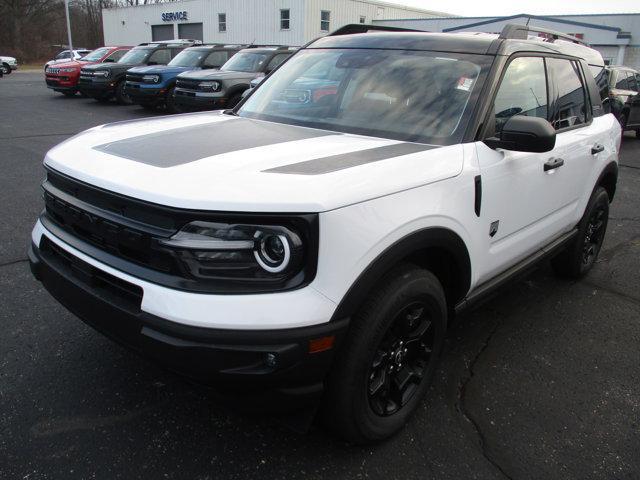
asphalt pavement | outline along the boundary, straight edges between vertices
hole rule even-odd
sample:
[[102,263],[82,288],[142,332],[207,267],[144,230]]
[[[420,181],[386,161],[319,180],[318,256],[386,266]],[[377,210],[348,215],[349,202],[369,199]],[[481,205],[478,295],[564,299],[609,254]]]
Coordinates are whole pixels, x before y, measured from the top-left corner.
[[44,175],[41,164],[46,150],[76,133],[99,124],[150,115],[140,108],[105,105],[81,97],[69,99],[45,89],[42,73],[17,72],[0,79],[0,407],[0,479],[295,479],[639,479],[640,467],[640,140],[629,134],[624,137],[617,197],[613,203],[605,245],[593,272],[579,283],[555,279],[547,264],[478,309],[457,318],[451,326],[436,382],[413,419],[396,437],[380,445],[364,448],[347,445],[315,426],[306,434],[296,434],[271,419],[236,412],[216,402],[210,392],[163,370],[116,345],[75,318],[53,300],[31,276],[25,254],[32,226],[43,205],[39,185]]

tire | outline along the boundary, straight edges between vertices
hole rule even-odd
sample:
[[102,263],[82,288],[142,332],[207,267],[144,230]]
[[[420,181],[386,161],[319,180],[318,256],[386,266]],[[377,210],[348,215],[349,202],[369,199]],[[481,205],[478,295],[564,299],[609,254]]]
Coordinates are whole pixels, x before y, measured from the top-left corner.
[[[409,264],[402,264],[387,274],[372,291],[357,314],[353,319],[347,336],[343,342],[334,362],[334,368],[328,377],[326,395],[323,401],[323,415],[326,426],[350,442],[357,444],[364,444],[382,440],[391,436],[401,429],[419,405],[432,380],[445,337],[447,314],[445,295],[437,278],[430,272]],[[405,383],[410,370],[420,375],[409,376]],[[404,391],[397,388],[404,383]]]
[[175,98],[174,94],[175,90],[175,87],[171,87],[166,94],[165,99],[166,111],[169,113],[175,114],[179,113],[183,113],[181,108],[175,103]]
[[622,130],[623,135],[624,133],[627,128],[628,117],[627,114],[621,114],[620,121],[620,123]]
[[606,190],[602,187],[598,187],[591,196],[584,214],[578,226],[578,234],[568,247],[551,260],[551,264],[554,271],[558,276],[575,279],[582,277],[587,274],[594,265],[603,243],[607,228],[609,208],[609,198]]
[[635,132],[637,140],[638,139],[640,139],[640,129],[636,129]]
[[8,75],[12,73],[12,71],[10,67],[7,63],[3,63],[2,66],[3,74]]
[[115,96],[116,98],[116,102],[120,105],[132,105],[133,103],[131,99],[125,92],[125,81],[121,80],[116,86]]

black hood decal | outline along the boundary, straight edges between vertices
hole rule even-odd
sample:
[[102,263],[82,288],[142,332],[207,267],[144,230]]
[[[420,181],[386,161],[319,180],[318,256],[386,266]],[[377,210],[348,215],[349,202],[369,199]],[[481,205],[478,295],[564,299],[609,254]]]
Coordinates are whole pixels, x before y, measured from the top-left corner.
[[224,121],[161,131],[95,146],[95,150],[161,168],[167,168],[193,162],[207,157],[253,148],[299,140],[339,134],[332,132],[310,129],[275,123],[263,122],[240,118],[231,118]]
[[365,164],[428,150],[439,147],[433,145],[410,143],[400,143],[390,145],[362,150],[315,159],[282,166],[263,171],[269,173],[292,174],[303,175],[318,175],[354,167]]

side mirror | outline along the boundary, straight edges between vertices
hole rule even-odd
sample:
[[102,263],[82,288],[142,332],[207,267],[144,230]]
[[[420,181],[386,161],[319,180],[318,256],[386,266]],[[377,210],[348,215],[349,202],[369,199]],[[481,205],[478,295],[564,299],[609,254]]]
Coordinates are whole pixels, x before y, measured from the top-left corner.
[[498,137],[491,137],[484,140],[485,144],[493,149],[499,148],[507,150],[540,153],[551,151],[555,147],[556,133],[552,125],[545,119],[520,115],[515,115],[508,119],[504,125]]

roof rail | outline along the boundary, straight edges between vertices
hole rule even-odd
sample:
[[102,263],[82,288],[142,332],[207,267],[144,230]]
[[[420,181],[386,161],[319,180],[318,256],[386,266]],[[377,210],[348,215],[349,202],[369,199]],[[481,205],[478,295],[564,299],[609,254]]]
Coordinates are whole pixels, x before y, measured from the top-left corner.
[[501,39],[512,39],[527,40],[528,38],[527,34],[530,32],[535,33],[542,33],[550,36],[552,41],[559,39],[566,40],[589,47],[590,45],[586,42],[574,36],[564,33],[539,27],[534,27],[525,25],[513,24],[506,24],[498,37]]
[[352,34],[367,33],[371,31],[379,31],[402,32],[425,32],[425,30],[419,30],[406,28],[386,26],[378,25],[356,24],[348,24],[330,33],[328,36],[350,35]]

